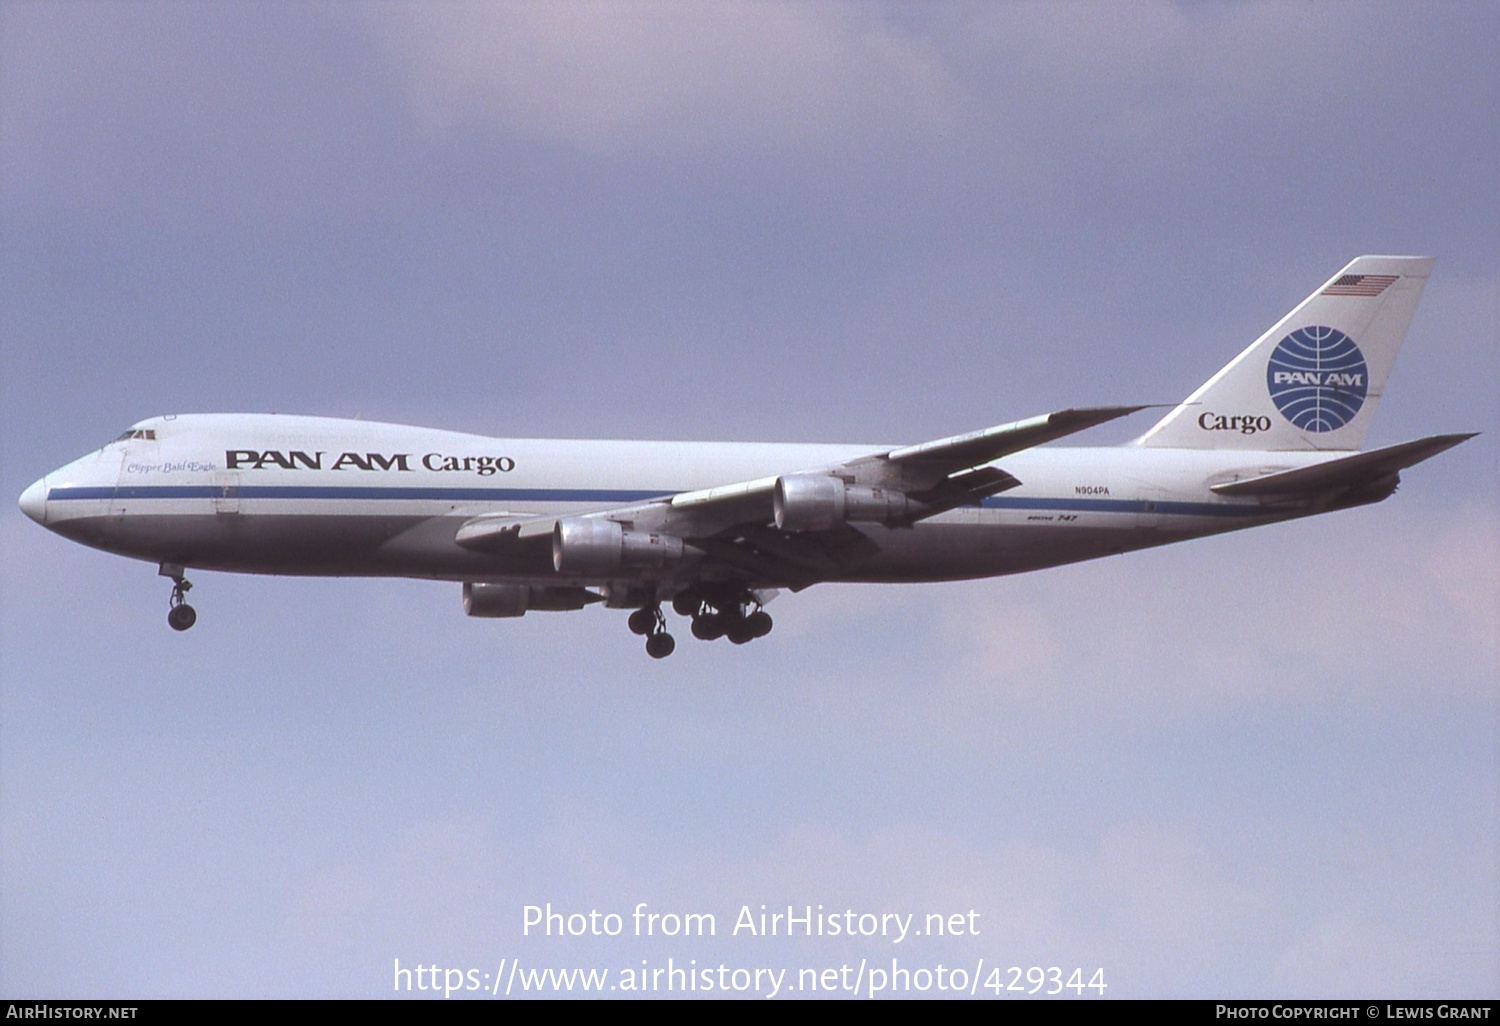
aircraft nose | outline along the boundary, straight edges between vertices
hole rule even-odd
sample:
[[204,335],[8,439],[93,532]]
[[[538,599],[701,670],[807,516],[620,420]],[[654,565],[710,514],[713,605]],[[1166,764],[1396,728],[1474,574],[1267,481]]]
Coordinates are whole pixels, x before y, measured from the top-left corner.
[[45,524],[45,511],[47,491],[46,478],[44,477],[31,485],[21,494],[18,504],[23,513],[38,524]]

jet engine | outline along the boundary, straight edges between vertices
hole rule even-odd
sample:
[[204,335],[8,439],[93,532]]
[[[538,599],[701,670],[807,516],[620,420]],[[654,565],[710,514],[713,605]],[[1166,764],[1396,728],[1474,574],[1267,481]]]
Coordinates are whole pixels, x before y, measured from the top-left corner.
[[587,576],[610,574],[623,568],[660,567],[683,558],[684,545],[681,539],[670,535],[625,529],[620,523],[606,519],[566,518],[555,523],[552,540],[553,562],[558,573]]
[[528,610],[545,611],[563,611],[581,609],[593,602],[601,601],[602,597],[583,588],[567,587],[541,587],[515,584],[464,582],[462,594],[465,613],[470,616],[495,618],[523,616]]
[[800,475],[779,477],[774,489],[773,506],[776,527],[789,531],[822,530],[843,522],[865,522],[888,523],[905,522],[910,504],[906,494],[884,488],[850,485],[840,479],[827,476]]

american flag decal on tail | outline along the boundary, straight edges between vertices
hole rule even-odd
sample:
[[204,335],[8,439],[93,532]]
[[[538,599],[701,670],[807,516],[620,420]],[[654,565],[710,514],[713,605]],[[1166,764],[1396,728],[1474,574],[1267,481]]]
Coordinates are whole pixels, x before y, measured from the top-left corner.
[[1397,280],[1398,275],[1346,274],[1337,279],[1319,294],[1326,296],[1347,296],[1370,297],[1377,296],[1391,284]]

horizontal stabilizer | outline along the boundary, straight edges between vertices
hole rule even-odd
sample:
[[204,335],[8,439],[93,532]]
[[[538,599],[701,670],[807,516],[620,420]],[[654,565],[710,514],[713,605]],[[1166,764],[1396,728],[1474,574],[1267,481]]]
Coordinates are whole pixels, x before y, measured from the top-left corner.
[[1232,497],[1305,495],[1335,491],[1376,482],[1449,449],[1474,436],[1469,433],[1435,436],[1380,449],[1358,453],[1308,467],[1285,471],[1245,480],[1232,481],[1212,486],[1214,493]]

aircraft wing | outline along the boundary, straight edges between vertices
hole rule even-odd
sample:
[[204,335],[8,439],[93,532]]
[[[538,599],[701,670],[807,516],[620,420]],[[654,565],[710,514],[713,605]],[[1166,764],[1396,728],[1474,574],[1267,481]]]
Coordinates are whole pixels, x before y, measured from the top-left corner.
[[1115,406],[1111,407],[1072,408],[978,431],[893,450],[870,459],[884,459],[915,472],[946,476],[956,471],[978,466],[1000,458],[1139,411],[1147,406]]
[[468,548],[499,552],[510,546],[560,536],[558,521],[614,521],[639,536],[656,535],[677,539],[735,575],[797,588],[817,582],[873,551],[873,542],[851,524],[876,523],[899,528],[1019,485],[1019,479],[990,463],[1003,457],[1136,412],[1141,405],[1064,410],[970,433],[871,454],[834,466],[791,469],[785,474],[686,492],[566,518],[488,514],[462,524],[455,539]]
[[[797,471],[793,476],[822,475],[910,491],[926,491],[945,483],[962,483],[968,488],[981,488],[999,480],[993,469],[981,466],[994,460],[1133,413],[1146,406],[1069,409],[994,427],[863,457],[842,465]],[[674,509],[737,504],[751,506],[768,502],[785,475],[679,494],[670,498]],[[1021,483],[1006,475],[1006,488]],[[1003,488],[982,492],[990,495]]]

